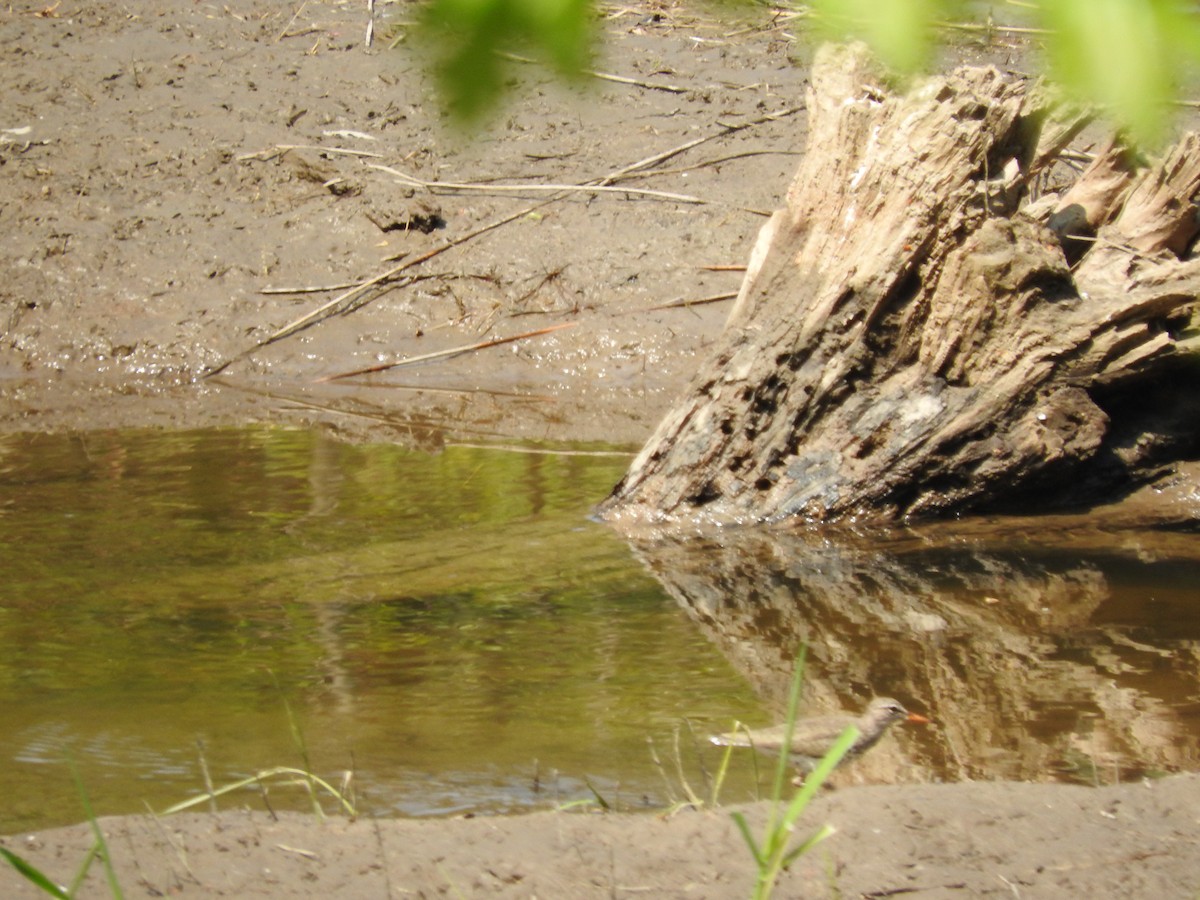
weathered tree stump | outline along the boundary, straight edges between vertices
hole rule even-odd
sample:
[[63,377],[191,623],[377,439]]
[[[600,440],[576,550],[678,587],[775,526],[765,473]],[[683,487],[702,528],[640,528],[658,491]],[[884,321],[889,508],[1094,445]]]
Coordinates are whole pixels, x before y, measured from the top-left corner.
[[1064,196],[1027,204],[1030,184],[1083,124],[1056,121],[1040,92],[991,68],[963,68],[900,96],[888,95],[862,47],[823,48],[813,69],[807,149],[786,201],[762,229],[737,302],[715,352],[598,512],[614,523],[878,520],[1111,499],[1114,489],[1142,482],[1200,446],[1200,363],[1187,345],[1200,291],[1195,244],[1200,225],[1200,137],[1189,135],[1157,165],[1139,166],[1133,154],[1114,141]]

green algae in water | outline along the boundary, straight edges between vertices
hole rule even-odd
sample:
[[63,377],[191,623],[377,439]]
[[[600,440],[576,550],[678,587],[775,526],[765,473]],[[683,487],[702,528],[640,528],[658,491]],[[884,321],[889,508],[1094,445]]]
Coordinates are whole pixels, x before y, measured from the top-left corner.
[[589,510],[624,472],[626,458],[454,448],[432,456],[391,445],[348,445],[314,432],[257,427],[172,433],[148,431],[0,436],[0,549],[6,581],[0,600],[0,679],[6,713],[0,740],[0,833],[75,821],[80,815],[63,754],[71,751],[100,815],[165,807],[202,789],[198,758],[203,754],[217,784],[299,760],[285,711],[285,697],[299,720],[313,767],[326,777],[353,768],[363,811],[421,814],[522,809],[588,796],[584,778],[626,803],[666,803],[646,743],[652,737],[663,753],[684,715],[729,722],[759,705],[749,689],[607,528],[586,520]]

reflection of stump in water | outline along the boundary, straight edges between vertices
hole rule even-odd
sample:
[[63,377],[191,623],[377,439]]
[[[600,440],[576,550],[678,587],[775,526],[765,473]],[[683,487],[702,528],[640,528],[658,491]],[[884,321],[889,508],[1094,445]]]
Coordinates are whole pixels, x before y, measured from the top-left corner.
[[1194,768],[1200,760],[1200,735],[1186,733],[1170,703],[1184,695],[1199,668],[1196,655],[1175,660],[1176,672],[1148,683],[1138,678],[1147,654],[1164,653],[1093,624],[1096,612],[1111,596],[1105,572],[1083,553],[1033,554],[971,549],[968,543],[927,545],[920,541],[850,542],[735,530],[712,539],[635,542],[635,551],[661,582],[780,713],[798,643],[808,643],[804,714],[858,708],[871,694],[888,694],[936,720],[933,727],[895,730],[921,774],[906,766],[890,741],[853,768],[859,777],[878,780],[1015,778],[1046,781],[1095,764],[1097,772],[1075,772],[1075,778],[1104,780],[1146,769]]

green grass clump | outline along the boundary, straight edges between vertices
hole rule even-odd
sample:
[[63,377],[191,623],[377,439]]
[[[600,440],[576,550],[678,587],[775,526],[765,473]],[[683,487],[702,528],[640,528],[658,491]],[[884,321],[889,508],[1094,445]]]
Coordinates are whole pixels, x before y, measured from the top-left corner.
[[[184,811],[205,803],[212,803],[217,798],[246,787],[257,786],[265,797],[265,783],[275,780],[280,781],[286,786],[299,786],[307,790],[317,816],[324,817],[318,789],[332,796],[343,813],[352,818],[358,815],[348,788],[348,778],[339,789],[306,769],[281,766],[269,769],[220,787],[209,787],[206,791],[163,810],[160,815],[168,815]],[[34,865],[10,850],[0,847],[0,855],[25,879],[47,895],[65,900],[75,897],[92,864],[98,859],[103,863],[110,893],[114,900],[120,900],[124,897],[113,869],[109,850],[75,766],[71,767],[76,786],[95,837],[95,842],[85,855],[69,887],[60,885]]]

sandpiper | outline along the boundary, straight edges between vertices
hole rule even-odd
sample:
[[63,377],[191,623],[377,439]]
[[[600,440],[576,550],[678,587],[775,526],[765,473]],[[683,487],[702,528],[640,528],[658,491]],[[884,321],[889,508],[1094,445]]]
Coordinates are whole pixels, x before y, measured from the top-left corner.
[[[791,762],[799,771],[808,772],[826,755],[843,732],[853,724],[860,733],[842,760],[858,756],[877,743],[891,725],[902,720],[918,723],[929,723],[929,719],[915,713],[910,713],[897,701],[891,698],[877,697],[872,700],[861,715],[840,714],[801,718],[795,721],[789,751]],[[785,737],[785,725],[781,724],[761,729],[744,730],[713,736],[710,740],[718,746],[749,747],[764,753],[777,754],[782,747]]]

